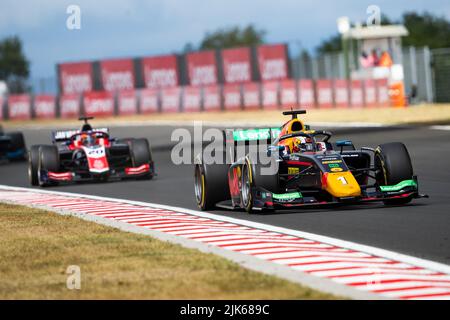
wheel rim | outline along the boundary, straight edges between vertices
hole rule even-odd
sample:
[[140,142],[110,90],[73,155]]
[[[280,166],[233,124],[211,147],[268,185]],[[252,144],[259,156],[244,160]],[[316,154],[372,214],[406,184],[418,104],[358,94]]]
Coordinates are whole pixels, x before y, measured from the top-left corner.
[[195,193],[197,204],[201,204],[202,203],[203,193],[203,186],[202,175],[200,171],[200,167],[198,166],[196,166],[195,172],[195,176],[194,183]]
[[248,174],[249,173],[248,170],[249,170],[247,165],[246,164],[243,168],[242,177],[242,184],[241,189],[242,199],[244,206],[247,206],[249,204],[250,198],[250,192],[251,188],[249,179]]

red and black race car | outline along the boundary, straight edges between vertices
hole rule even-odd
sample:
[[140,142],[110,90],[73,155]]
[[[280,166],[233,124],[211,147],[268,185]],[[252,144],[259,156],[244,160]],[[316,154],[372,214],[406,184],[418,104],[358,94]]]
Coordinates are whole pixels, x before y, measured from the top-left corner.
[[225,149],[222,163],[205,162],[205,154],[196,156],[194,183],[197,206],[203,210],[211,210],[217,207],[231,209],[244,209],[249,212],[287,208],[341,204],[354,204],[381,201],[388,205],[402,205],[408,203],[413,199],[428,196],[419,194],[417,177],[413,173],[412,163],[408,152],[404,144],[397,142],[382,144],[375,148],[363,147],[357,151],[351,141],[345,140],[330,143],[331,132],[312,130],[296,117],[307,112],[303,110],[282,112],[286,115],[291,115],[292,119],[288,121],[280,128],[263,128],[239,130],[224,130]]
[[119,139],[110,137],[108,128],[92,128],[88,121],[93,117],[79,117],[84,123],[81,130],[52,131],[52,145],[34,145],[29,149],[28,159],[29,163],[28,168],[29,180],[32,185],[47,186],[65,183],[88,181],[104,181],[130,178],[135,179],[151,179],[155,174],[151,151],[148,140],[144,138],[133,138]]

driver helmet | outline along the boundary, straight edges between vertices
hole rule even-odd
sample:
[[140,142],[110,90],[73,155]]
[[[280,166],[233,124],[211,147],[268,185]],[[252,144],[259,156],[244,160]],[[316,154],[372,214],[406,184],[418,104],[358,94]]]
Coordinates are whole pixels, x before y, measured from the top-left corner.
[[95,137],[90,133],[83,133],[81,136],[81,144],[85,146],[91,146],[95,145]]
[[312,139],[307,137],[295,137],[294,139],[293,137],[292,147],[292,151],[293,153],[300,152],[314,151],[314,148]]

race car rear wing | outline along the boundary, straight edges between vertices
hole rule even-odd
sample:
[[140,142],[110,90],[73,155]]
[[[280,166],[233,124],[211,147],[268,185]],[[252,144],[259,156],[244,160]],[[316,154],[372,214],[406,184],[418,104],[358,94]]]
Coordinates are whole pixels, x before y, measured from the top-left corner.
[[[81,130],[58,130],[52,132],[52,141],[55,142],[61,142],[69,140],[72,136],[81,132]],[[107,128],[93,128],[92,131],[101,132],[105,132],[103,133],[109,134],[109,129]]]

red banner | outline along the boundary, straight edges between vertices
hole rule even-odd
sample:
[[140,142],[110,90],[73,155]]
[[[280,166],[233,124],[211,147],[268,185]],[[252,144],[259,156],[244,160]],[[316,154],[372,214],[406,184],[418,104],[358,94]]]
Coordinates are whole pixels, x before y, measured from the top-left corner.
[[151,88],[162,88],[178,86],[179,82],[178,75],[177,59],[176,55],[166,55],[168,56],[163,56],[147,57],[142,59],[142,70],[146,87]]
[[341,107],[345,108],[349,107],[349,96],[348,85],[348,81],[344,79],[337,79],[335,80],[334,81],[334,99],[336,107]]
[[364,105],[364,101],[363,90],[362,81],[358,80],[352,80],[351,83],[351,89],[350,93],[351,101],[351,106],[354,107],[363,107]]
[[297,86],[296,81],[292,80],[285,80],[281,82],[280,97],[280,101],[283,108],[284,109],[290,109],[291,107],[295,109],[297,108],[298,104]]
[[253,82],[251,83],[247,83],[243,84],[243,101],[244,109],[247,110],[257,110],[261,108],[260,93],[260,84],[258,83]]
[[118,92],[118,111],[119,115],[133,115],[137,114],[137,104],[136,91],[134,90],[123,90]]
[[246,47],[244,48],[240,48],[226,49],[221,51],[222,57],[222,62],[224,75],[224,79],[226,83],[240,83],[247,82],[251,81],[252,75],[251,68],[250,53],[250,49]]
[[8,109],[9,119],[14,120],[26,120],[31,119],[31,97],[27,94],[23,94],[19,95],[10,95],[8,99]]
[[365,106],[368,107],[372,108],[377,106],[376,87],[375,80],[369,79],[368,79],[364,81],[365,93]]
[[161,106],[162,112],[179,112],[180,110],[180,88],[178,87],[174,87],[172,88],[166,88],[161,90]]
[[302,79],[298,81],[298,88],[299,106],[303,109],[315,108],[315,101],[314,90],[313,81],[308,79]]
[[217,69],[216,64],[216,57],[214,51],[203,51],[199,52],[189,53],[186,55],[187,59],[187,64],[189,80],[190,84],[194,86],[199,86],[203,85],[216,84],[218,83]]
[[83,99],[85,115],[88,116],[93,116],[97,117],[102,116],[112,116],[114,113],[114,98],[112,93],[107,91],[102,91],[98,92],[91,92],[85,93]]
[[317,80],[316,85],[317,99],[317,103],[319,108],[332,108],[333,106],[333,95],[332,84],[331,80],[323,79],[321,80]]
[[159,111],[159,91],[156,89],[144,89],[140,90],[140,113],[145,114],[155,113]]
[[262,83],[262,104],[264,109],[278,109],[279,105],[278,99],[279,83],[276,81],[270,81],[268,82]]
[[241,95],[240,86],[235,84],[228,84],[223,86],[224,107],[226,111],[231,110],[240,110],[241,108]]
[[39,96],[35,96],[34,103],[34,110],[36,118],[41,119],[50,119],[55,118],[56,114],[56,108],[55,97],[50,95],[37,95]]
[[92,64],[89,62],[81,62],[77,63],[65,63],[59,65],[59,74],[62,94],[66,94],[81,93],[93,90],[93,85]]
[[282,45],[263,45],[258,47],[257,50],[258,61],[260,76],[262,81],[280,79],[284,79],[288,77],[288,73],[287,54],[286,46],[281,44]]
[[388,80],[386,79],[378,79],[377,81],[376,79],[377,95],[377,101],[379,106],[386,107],[390,105],[389,91]]
[[79,116],[80,112],[80,96],[77,94],[66,94],[68,95],[64,95],[60,96],[60,114],[61,118],[74,118]]
[[221,110],[221,100],[220,87],[216,85],[210,85],[212,86],[207,86],[203,88],[203,102],[204,110],[207,111],[217,111]]
[[118,60],[114,59],[115,60],[105,60],[100,62],[101,74],[102,83],[104,90],[108,91],[123,90],[127,90],[134,89],[135,85],[135,79],[133,63],[132,59],[122,59]]
[[201,89],[198,87],[193,87],[187,86],[189,87],[184,87],[183,92],[183,110],[187,112],[196,112],[200,111],[201,107]]

